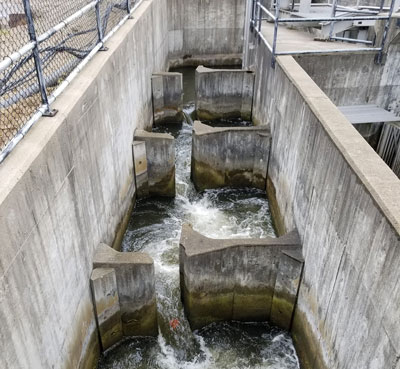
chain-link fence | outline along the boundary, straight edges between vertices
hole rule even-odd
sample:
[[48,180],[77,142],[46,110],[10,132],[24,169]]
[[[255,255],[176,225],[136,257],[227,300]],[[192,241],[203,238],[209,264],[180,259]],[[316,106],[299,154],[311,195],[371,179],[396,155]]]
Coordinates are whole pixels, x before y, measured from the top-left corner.
[[77,66],[93,52],[101,47],[104,39],[142,0],[13,0],[0,0],[0,163],[16,142],[16,138],[25,134],[32,120],[41,115],[49,115],[53,113],[49,104],[54,100],[52,94]]

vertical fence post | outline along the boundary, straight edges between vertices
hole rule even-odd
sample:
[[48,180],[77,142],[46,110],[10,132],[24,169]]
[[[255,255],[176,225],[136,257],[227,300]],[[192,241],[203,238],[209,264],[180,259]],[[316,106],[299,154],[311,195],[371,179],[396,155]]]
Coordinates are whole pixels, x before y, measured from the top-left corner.
[[275,68],[276,58],[276,49],[278,28],[279,20],[280,4],[280,0],[276,0],[275,8],[276,6],[275,13],[274,33],[273,36],[272,55],[272,59],[271,64],[272,68]]
[[33,18],[32,9],[31,10],[30,0],[23,0],[24,9],[27,21],[28,31],[30,39],[35,45],[32,51],[33,56],[35,65],[37,80],[38,78],[39,92],[40,90],[42,104],[46,106],[46,109],[42,116],[48,116],[53,117],[57,112],[57,110],[51,110],[47,95],[45,79],[43,74],[42,63],[40,58],[39,45],[37,40]]
[[392,0],[391,2],[388,18],[385,23],[383,35],[382,37],[381,48],[377,56],[376,61],[377,64],[382,64],[383,58],[384,49],[386,40],[388,34],[390,23],[394,9],[395,0]]
[[96,19],[97,26],[98,42],[102,44],[101,49],[100,47],[99,51],[107,51],[108,49],[108,48],[104,46],[103,41],[103,36],[104,38],[103,31],[101,22],[100,5],[101,0],[97,0],[95,7]]
[[[335,18],[336,14],[337,4],[337,0],[333,0],[331,16],[333,18]],[[334,29],[335,21],[331,21],[330,28],[329,36],[329,40],[333,39],[332,38]]]
[[130,16],[131,10],[131,0],[126,0],[126,6],[127,12]]

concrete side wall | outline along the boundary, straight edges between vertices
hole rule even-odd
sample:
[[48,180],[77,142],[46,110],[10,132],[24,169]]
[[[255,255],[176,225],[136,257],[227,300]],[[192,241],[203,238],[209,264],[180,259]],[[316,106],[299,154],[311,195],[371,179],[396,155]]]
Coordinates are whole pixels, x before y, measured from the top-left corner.
[[388,51],[388,55],[384,65],[379,65],[375,64],[375,54],[361,54],[339,55],[335,54],[322,56],[299,56],[295,58],[301,66],[312,78],[316,83],[337,106],[364,104],[375,104],[385,109],[392,111],[400,117],[400,73],[398,73],[400,62],[400,36],[398,41],[392,43]]
[[169,48],[172,65],[179,64],[198,65],[200,61],[207,64],[217,64],[221,65],[236,64],[240,61],[241,57],[243,42],[243,31],[245,7],[245,1],[239,0],[168,0],[169,4],[168,12],[169,34]]
[[[259,121],[271,126],[272,144],[268,173],[275,187],[277,199],[287,228],[297,227],[302,241],[305,264],[303,278],[292,332],[305,368],[336,368],[340,369],[361,368],[387,369],[398,366],[400,347],[400,337],[397,323],[400,319],[400,271],[397,266],[400,262],[400,181],[314,82],[292,57],[279,57],[275,70],[270,67],[271,56],[267,48],[261,43],[253,61],[259,77],[256,89],[254,113]],[[324,58],[319,64],[324,65]]]
[[142,130],[137,130],[135,133],[135,140],[141,141],[145,142],[147,163],[148,185],[148,191],[150,195],[158,196],[175,197],[175,144],[174,138],[171,134],[149,132]]
[[37,123],[0,167],[0,343],[0,368],[78,368],[92,365],[98,353],[97,337],[89,282],[94,251],[100,242],[112,243],[118,229],[130,207],[135,193],[133,174],[132,143],[134,127],[142,128],[152,122],[151,91],[151,74],[167,67],[168,42],[166,17],[168,5],[166,0],[145,1],[134,13],[134,19],[128,21],[107,43],[109,50],[98,54],[53,106],[60,111],[55,118],[44,118]]
[[253,186],[258,188],[265,189],[266,183],[270,141],[270,135],[267,127],[240,127],[216,128],[203,124],[196,120],[193,127],[192,148],[191,176],[195,185],[198,190],[230,186],[235,187],[240,187]]
[[254,84],[254,73],[246,70],[230,69],[211,69],[200,66],[196,69],[195,80],[195,89],[196,99],[195,99],[197,118],[200,120],[211,120],[221,118],[234,118],[238,117],[251,121]]
[[[226,320],[263,321],[270,319],[276,281],[281,268],[280,259],[282,251],[302,250],[296,231],[280,238],[221,240],[206,238],[187,225],[183,225],[180,242],[180,264],[181,292],[186,314],[193,329],[197,329],[216,321]],[[297,290],[293,294],[286,288],[287,295],[280,293],[280,301],[275,299],[274,311],[283,310],[290,304],[293,312],[293,305]],[[285,274],[286,280],[297,280],[298,287],[298,273],[289,268],[286,264],[281,272]],[[284,325],[290,325],[291,314],[285,318],[284,314],[275,314]],[[279,310],[278,303],[283,308]]]

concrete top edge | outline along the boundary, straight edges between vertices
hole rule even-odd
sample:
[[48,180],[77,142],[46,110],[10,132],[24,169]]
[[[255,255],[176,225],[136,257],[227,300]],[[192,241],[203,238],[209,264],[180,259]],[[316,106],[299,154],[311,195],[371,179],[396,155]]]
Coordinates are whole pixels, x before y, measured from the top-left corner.
[[324,129],[349,165],[371,195],[377,205],[399,235],[400,233],[400,180],[357,131],[350,122],[326,95],[312,79],[301,67],[292,56],[281,56],[276,59],[279,66],[297,89],[321,124]]
[[163,139],[174,140],[174,137],[171,135],[167,133],[160,133],[150,132],[143,130],[136,130],[134,138],[134,141],[139,141],[146,138],[159,139]]
[[254,238],[244,239],[214,239],[204,236],[195,230],[188,224],[183,224],[180,241],[180,245],[184,248],[187,256],[193,256],[205,254],[210,252],[219,251],[231,248],[242,247],[250,247],[254,246],[267,247],[285,247],[301,249],[301,242],[298,234],[296,230],[290,232],[283,236],[277,238],[269,237],[261,239]]
[[182,73],[176,72],[154,72],[156,73],[152,73],[152,77],[155,76],[182,76]]
[[228,72],[241,73],[245,72],[251,74],[255,74],[255,72],[248,69],[222,69],[203,67],[205,66],[201,65],[196,68],[196,72],[199,73],[204,73],[223,72]]
[[140,265],[145,264],[150,265],[155,264],[153,260],[147,253],[131,252],[119,252],[115,250],[109,246],[105,244],[101,243],[97,248],[94,257],[93,262],[94,268],[98,267],[103,266],[111,267],[113,264],[118,265],[130,265],[128,264]]
[[213,127],[203,123],[201,121],[195,120],[193,126],[193,130],[196,135],[203,135],[219,133],[223,132],[236,131],[253,131],[268,134],[270,133],[269,128],[266,126],[261,126],[239,127]]
[[115,269],[111,268],[104,268],[100,267],[98,268],[94,268],[91,274],[90,280],[95,280],[103,277],[109,274],[115,274]]

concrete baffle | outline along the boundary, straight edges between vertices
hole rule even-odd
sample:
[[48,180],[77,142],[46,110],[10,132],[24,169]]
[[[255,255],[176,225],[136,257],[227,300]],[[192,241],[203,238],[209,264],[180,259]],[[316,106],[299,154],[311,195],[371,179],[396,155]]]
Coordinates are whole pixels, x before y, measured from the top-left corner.
[[154,263],[151,257],[144,253],[128,252],[118,252],[105,244],[100,244],[97,249],[94,257],[93,264],[94,269],[99,268],[111,268],[115,270],[116,282],[118,290],[120,308],[123,333],[124,336],[156,336],[158,333],[155,285]]
[[302,274],[304,264],[304,260],[300,249],[295,249],[291,250],[282,250],[280,257],[278,271],[274,290],[274,294],[272,302],[270,319],[272,323],[286,330],[290,331],[294,313],[295,306],[297,302],[297,295],[299,290]]
[[239,117],[250,121],[252,117],[252,106],[255,75],[252,71],[237,69],[212,69],[200,66],[196,69],[195,80],[195,87],[196,99],[195,99],[197,118],[200,120],[210,120],[222,118],[234,118]]
[[192,179],[197,189],[201,191],[206,189],[223,187],[227,186],[236,187],[254,187],[262,189],[266,189],[267,171],[269,157],[270,139],[270,132],[266,126],[248,127],[214,127],[204,124],[199,121],[195,121],[193,128],[192,151],[191,174]]
[[[185,224],[182,228],[180,243],[180,278],[182,298],[186,314],[192,329],[197,329],[213,322],[234,320],[247,321],[266,321],[271,319],[271,311],[277,278],[280,273],[291,268],[279,268],[282,252],[296,250],[301,252],[301,246],[297,231],[293,231],[286,235],[278,238],[252,239],[210,239],[193,230],[189,225]],[[298,292],[286,287],[287,295],[281,294],[282,304],[292,304]],[[288,322],[283,321],[284,315],[281,320],[286,325],[290,324],[291,316],[287,316]],[[293,276],[286,276],[287,280],[292,280]]]
[[132,149],[133,153],[135,174],[137,194],[137,198],[144,198],[149,196],[149,187],[147,167],[146,147],[146,143],[143,141],[134,141],[132,145]]
[[115,270],[111,268],[97,268],[92,271],[90,280],[95,310],[97,326],[98,327],[101,344],[103,350],[107,349],[122,339],[123,335],[122,326],[121,315],[118,292]]
[[164,133],[156,133],[139,130],[135,134],[135,141],[140,141],[145,142],[146,157],[147,163],[148,191],[151,196],[156,196],[175,197],[175,153],[174,138],[172,135]]
[[155,124],[172,123],[181,123],[183,119],[182,107],[183,103],[183,81],[181,73],[171,72],[160,72],[158,73],[154,73],[151,78],[154,122]]

